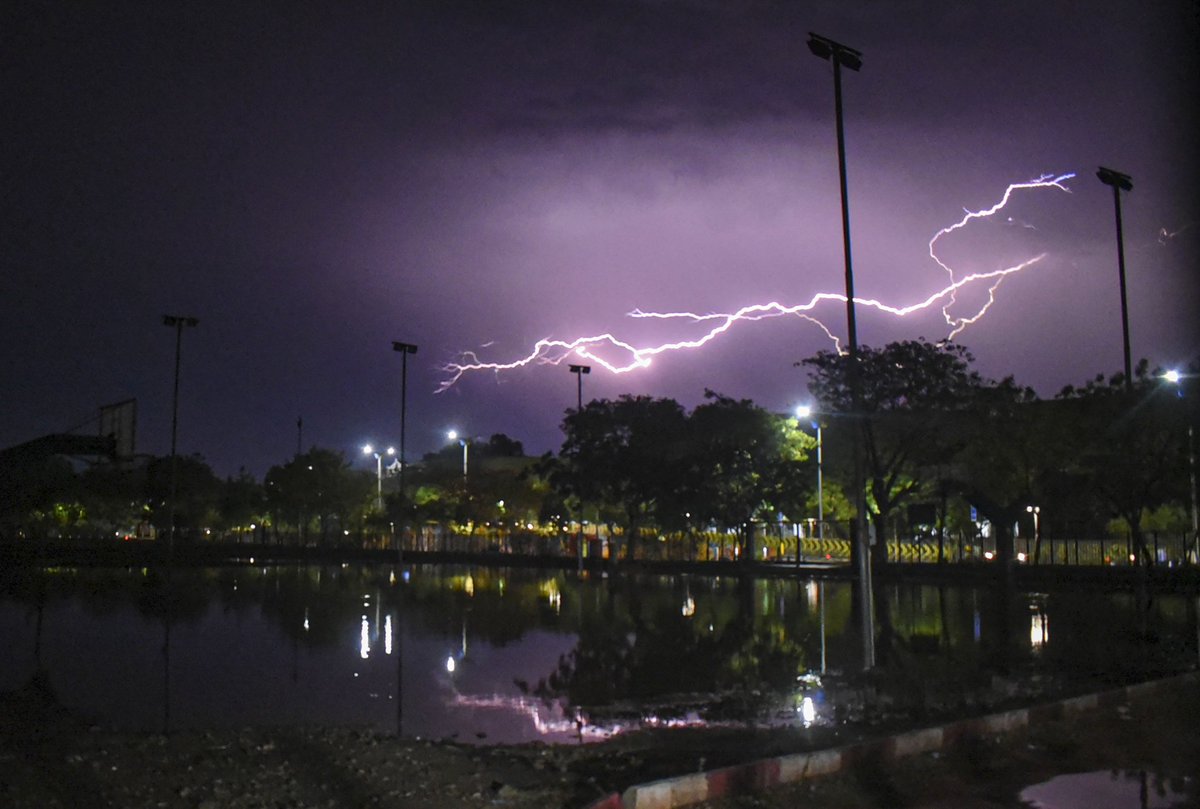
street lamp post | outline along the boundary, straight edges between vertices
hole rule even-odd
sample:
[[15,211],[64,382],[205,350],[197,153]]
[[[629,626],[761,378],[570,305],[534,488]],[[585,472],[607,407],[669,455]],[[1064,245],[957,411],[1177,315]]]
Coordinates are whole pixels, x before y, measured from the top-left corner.
[[[1034,564],[1040,563],[1040,507],[1031,505],[1026,507],[1026,511],[1032,515],[1034,526]],[[1050,561],[1053,565],[1053,541],[1051,541],[1051,548]]]
[[169,517],[168,556],[173,556],[175,533],[175,524],[177,489],[177,429],[182,331],[186,327],[197,327],[198,318],[186,316],[163,315],[163,324],[176,330],[176,334],[171,436],[170,489]]
[[1192,540],[1192,552],[1195,556],[1195,561],[1200,563],[1200,508],[1198,504],[1195,441],[1193,418],[1193,410],[1195,406],[1188,398],[1188,392],[1184,385],[1185,375],[1177,370],[1169,370],[1164,375],[1165,380],[1179,387],[1179,394],[1185,404],[1185,417],[1187,422],[1188,459]]
[[[823,444],[822,427],[819,420],[813,419],[810,424],[816,429],[817,474],[818,515],[817,526],[818,541],[823,540],[824,536],[823,491],[823,461],[822,456]],[[796,411],[797,418],[802,420],[810,417],[813,411],[810,405],[800,405]],[[797,553],[797,564],[799,564],[799,547]]]
[[417,345],[398,341],[393,341],[393,350],[401,353],[402,363],[399,461],[400,465],[399,474],[399,488],[403,514],[400,539],[396,541],[398,555],[402,556],[403,551],[402,545],[407,526],[408,508],[406,498],[405,478],[406,470],[406,457],[405,452],[407,363],[408,355],[417,353]]
[[570,364],[569,371],[577,376],[577,412],[581,412],[582,408],[582,375],[590,374],[591,367],[587,365]]
[[375,451],[374,447],[370,444],[363,446],[363,451],[364,455],[373,455],[377,463],[377,495],[376,506],[377,510],[382,511],[383,507],[382,502],[382,460],[383,454],[390,456],[395,455],[395,448],[389,446],[383,453]]
[[[849,356],[850,365],[848,377],[853,413],[859,416],[861,401],[852,260],[841,82],[841,67],[858,72],[863,64],[861,52],[810,31],[807,45],[814,56],[833,64],[836,130],[842,217]],[[870,547],[865,520],[866,509],[859,429],[852,430],[853,489],[854,493],[857,561],[857,572],[860,585],[859,604],[863,622],[863,669],[872,669],[875,664],[873,628],[873,599],[871,581]]]
[[468,440],[464,437],[460,437],[456,431],[452,430],[447,433],[447,438],[452,442],[457,441],[461,446],[463,450],[462,461],[462,474],[465,483],[468,475]]
[[1126,279],[1120,198],[1120,191],[1132,191],[1131,176],[1100,166],[1096,174],[1101,182],[1112,187],[1114,201],[1117,243],[1123,341],[1125,386],[1127,391],[1132,390],[1132,375],[1126,285]]

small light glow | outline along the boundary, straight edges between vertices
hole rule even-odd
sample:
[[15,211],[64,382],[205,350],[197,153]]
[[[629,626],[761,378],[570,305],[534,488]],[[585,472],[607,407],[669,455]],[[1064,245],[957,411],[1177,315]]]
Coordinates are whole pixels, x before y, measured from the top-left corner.
[[1030,638],[1031,646],[1036,649],[1041,647],[1048,642],[1048,620],[1046,615],[1038,611],[1034,611],[1031,615],[1030,632]]
[[984,553],[984,557],[988,560],[992,560],[994,557],[994,553],[991,551],[987,551]]
[[1018,552],[1017,557],[1018,561],[1021,562],[1025,562],[1026,560],[1026,554],[1023,552]]
[[811,697],[805,696],[797,710],[800,714],[805,726],[809,726],[815,721],[816,715],[815,705]]
[[696,609],[695,600],[689,595],[685,599],[680,613],[685,617],[690,617],[694,616]]
[[453,656],[448,656],[446,660],[445,666],[447,672],[453,674],[456,669],[456,663]]
[[368,658],[370,653],[369,630],[369,624],[367,616],[363,615],[361,618],[360,631],[360,657],[364,660]]
[[393,651],[393,637],[392,618],[390,614],[385,617],[384,627],[385,643],[384,650],[386,655],[390,656]]

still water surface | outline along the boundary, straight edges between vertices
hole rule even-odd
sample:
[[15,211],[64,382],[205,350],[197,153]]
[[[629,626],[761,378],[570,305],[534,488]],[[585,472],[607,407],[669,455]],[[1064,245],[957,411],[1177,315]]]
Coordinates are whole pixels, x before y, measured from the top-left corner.
[[[859,669],[851,584],[818,580],[582,575],[573,572],[368,565],[245,566],[163,571],[145,568],[20,570],[0,575],[0,691],[19,689],[41,671],[63,705],[96,723],[141,730],[305,724],[366,726],[405,736],[495,742],[594,740],[640,724],[802,724],[839,721],[838,678]],[[876,607],[892,653],[881,662],[908,696],[931,700],[963,683],[989,681],[993,674],[1044,672],[1112,681],[1185,668],[1197,659],[1196,600],[1177,596],[1158,597],[1139,614],[1129,593],[1003,594],[984,588],[904,584],[880,588]]]

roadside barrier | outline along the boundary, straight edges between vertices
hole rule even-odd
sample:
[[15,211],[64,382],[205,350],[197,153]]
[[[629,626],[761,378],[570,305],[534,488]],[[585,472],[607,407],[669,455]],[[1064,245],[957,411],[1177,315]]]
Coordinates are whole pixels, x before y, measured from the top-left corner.
[[831,749],[787,755],[631,786],[622,793],[613,793],[588,805],[585,809],[678,809],[707,800],[764,790],[774,787],[838,773],[863,760],[893,761],[920,754],[941,750],[965,739],[1003,734],[1022,729],[1035,722],[1052,720],[1104,706],[1117,704],[1158,691],[1200,681],[1200,671],[1111,690],[929,727]]

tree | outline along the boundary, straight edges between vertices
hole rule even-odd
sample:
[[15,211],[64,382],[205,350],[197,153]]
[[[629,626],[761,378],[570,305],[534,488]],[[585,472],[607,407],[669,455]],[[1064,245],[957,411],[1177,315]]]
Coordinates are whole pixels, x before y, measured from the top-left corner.
[[261,524],[266,507],[266,499],[264,487],[260,484],[243,467],[237,477],[229,477],[223,482],[219,505],[219,511],[222,527],[227,530],[244,528],[253,523]]
[[[178,536],[186,537],[215,522],[221,487],[221,482],[200,455],[184,456],[175,457],[175,487],[174,506],[175,524]],[[146,499],[151,505],[153,521],[161,537],[166,537],[170,529],[170,517],[172,505],[172,458],[162,457],[150,461],[146,473]]]
[[0,532],[28,530],[41,534],[60,526],[63,522],[54,518],[57,504],[74,503],[78,496],[79,484],[74,470],[68,460],[58,456],[8,458],[0,467]]
[[318,521],[322,542],[327,542],[333,524],[346,524],[354,515],[360,515],[370,502],[375,488],[374,474],[352,469],[341,452],[314,448],[283,465],[271,467],[265,478],[267,501],[276,523],[291,522],[297,525],[298,533],[315,517]]
[[1057,397],[1071,416],[1063,422],[1074,453],[1082,462],[1086,482],[1101,504],[1112,516],[1122,519],[1128,528],[1140,562],[1154,563],[1144,538],[1143,521],[1149,512],[1170,502],[1182,502],[1186,496],[1186,412],[1173,387],[1162,381],[1160,371],[1149,372],[1146,359],[1137,365],[1131,387],[1127,387],[1121,374],[1106,380],[1100,375],[1081,388],[1067,387]]
[[562,423],[565,437],[560,453],[560,463],[552,476],[552,483],[561,495],[597,505],[610,504],[621,511],[626,534],[626,557],[633,558],[641,525],[659,515],[659,507],[669,500],[683,470],[683,450],[686,422],[683,408],[675,400],[625,395],[615,401],[603,399],[587,403],[582,410],[570,411]]
[[810,370],[810,390],[820,403],[822,412],[845,417],[852,423],[839,425],[838,431],[861,429],[867,503],[876,534],[875,561],[886,558],[885,535],[890,516],[902,505],[929,491],[928,480],[922,477],[921,471],[951,456],[961,447],[961,440],[945,431],[946,414],[970,406],[974,393],[986,383],[969,365],[974,360],[967,348],[948,341],[933,344],[922,339],[890,343],[879,350],[863,345],[858,353],[859,393],[857,414],[850,384],[850,356],[826,350],[802,361]]
[[707,402],[695,408],[687,420],[686,472],[677,496],[688,513],[699,520],[737,529],[742,538],[743,559],[750,561],[754,554],[752,530],[753,520],[760,518],[773,519],[778,512],[799,508],[812,483],[802,464],[816,440],[801,431],[795,420],[770,413],[748,400],[735,400],[706,390]]
[[1058,438],[1057,415],[1028,388],[1019,387],[1010,376],[996,384],[983,385],[976,391],[969,407],[958,413],[947,426],[950,431],[964,442],[960,461],[947,472],[948,484],[962,494],[990,520],[996,533],[996,551],[999,562],[1006,566],[1012,559],[1012,526],[1025,516],[1027,507],[1035,503],[1044,503],[1054,477],[1066,453]]

